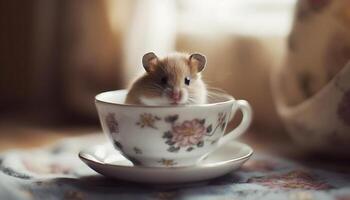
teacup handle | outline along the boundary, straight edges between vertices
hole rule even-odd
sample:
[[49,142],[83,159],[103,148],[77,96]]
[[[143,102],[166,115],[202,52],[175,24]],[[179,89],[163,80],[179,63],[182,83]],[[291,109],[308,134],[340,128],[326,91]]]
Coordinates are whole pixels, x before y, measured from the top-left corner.
[[243,116],[240,124],[233,130],[229,133],[222,137],[218,142],[218,147],[225,144],[230,141],[231,141],[236,138],[243,134],[248,128],[252,120],[252,111],[251,107],[247,101],[245,100],[237,100],[235,104],[233,105],[232,110],[230,115],[230,119],[231,121],[233,117],[237,110],[240,109],[242,112]]

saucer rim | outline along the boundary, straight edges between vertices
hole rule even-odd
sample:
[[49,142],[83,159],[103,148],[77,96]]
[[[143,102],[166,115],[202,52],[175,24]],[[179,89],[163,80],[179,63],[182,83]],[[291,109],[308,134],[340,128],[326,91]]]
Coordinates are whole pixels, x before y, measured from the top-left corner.
[[[147,170],[153,169],[162,170],[169,170],[169,169],[173,170],[180,169],[178,170],[188,169],[192,169],[193,167],[200,168],[214,168],[220,166],[225,165],[232,162],[237,162],[246,160],[250,158],[254,153],[254,151],[252,147],[247,144],[240,142],[234,141],[228,142],[230,143],[235,143],[245,147],[248,148],[249,152],[248,154],[240,157],[223,161],[212,163],[204,164],[200,164],[200,162],[196,164],[187,166],[181,166],[161,167],[141,166],[143,165],[137,166],[129,166],[119,165],[108,163],[104,163],[98,160],[92,160],[83,155],[89,155],[91,154],[87,153],[86,154],[87,148],[85,148],[79,151],[78,155],[81,160],[86,163],[91,163],[91,162],[99,165],[106,166],[122,168],[126,169],[135,168]],[[109,145],[106,143],[101,145],[102,144],[92,146],[91,148],[95,148],[97,146],[105,146]]]

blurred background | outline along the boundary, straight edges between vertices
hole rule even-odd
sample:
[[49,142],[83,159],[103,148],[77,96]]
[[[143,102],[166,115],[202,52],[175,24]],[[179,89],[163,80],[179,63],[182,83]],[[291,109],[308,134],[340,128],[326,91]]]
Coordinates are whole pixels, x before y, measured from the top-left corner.
[[[255,117],[251,130],[256,130],[252,135],[270,135],[274,137],[286,137],[285,131],[275,105],[270,81],[274,70],[285,65],[291,45],[290,34],[296,27],[295,16],[305,15],[307,9],[318,9],[329,1],[322,0],[317,1],[275,0],[205,0],[91,0],[87,1],[77,0],[34,0],[24,1],[0,1],[0,12],[0,139],[2,148],[17,146],[31,146],[53,138],[58,138],[70,135],[87,133],[100,130],[94,103],[94,95],[104,91],[125,88],[133,78],[143,72],[141,61],[142,55],[150,50],[161,56],[173,51],[200,52],[207,56],[208,66],[204,73],[204,78],[209,85],[223,89],[238,99],[247,99],[253,106]],[[306,23],[320,23],[315,20]],[[323,17],[314,14],[316,19]],[[338,65],[345,65],[345,60]],[[349,58],[350,52],[344,57]]]

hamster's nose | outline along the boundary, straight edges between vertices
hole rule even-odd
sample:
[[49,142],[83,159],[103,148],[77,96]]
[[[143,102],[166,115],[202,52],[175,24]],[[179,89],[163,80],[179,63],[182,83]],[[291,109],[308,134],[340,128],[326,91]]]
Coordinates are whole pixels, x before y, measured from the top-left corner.
[[179,101],[181,98],[181,91],[176,89],[174,89],[171,94],[171,98],[176,101]]

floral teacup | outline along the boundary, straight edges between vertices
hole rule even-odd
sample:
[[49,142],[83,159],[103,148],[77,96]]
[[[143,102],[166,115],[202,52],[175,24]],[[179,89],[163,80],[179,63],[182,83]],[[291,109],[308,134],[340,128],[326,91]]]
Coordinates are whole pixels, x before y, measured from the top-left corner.
[[[151,167],[173,167],[194,165],[208,154],[222,145],[244,133],[251,122],[252,112],[248,102],[244,100],[236,100],[232,97],[227,95],[221,95],[212,103],[200,105],[158,106],[130,105],[123,104],[128,90],[116,90],[102,93],[96,96],[96,104],[103,131],[113,143],[114,147],[136,165],[141,165]],[[230,133],[224,135],[227,124],[238,108],[243,112],[243,118],[241,124]]]

